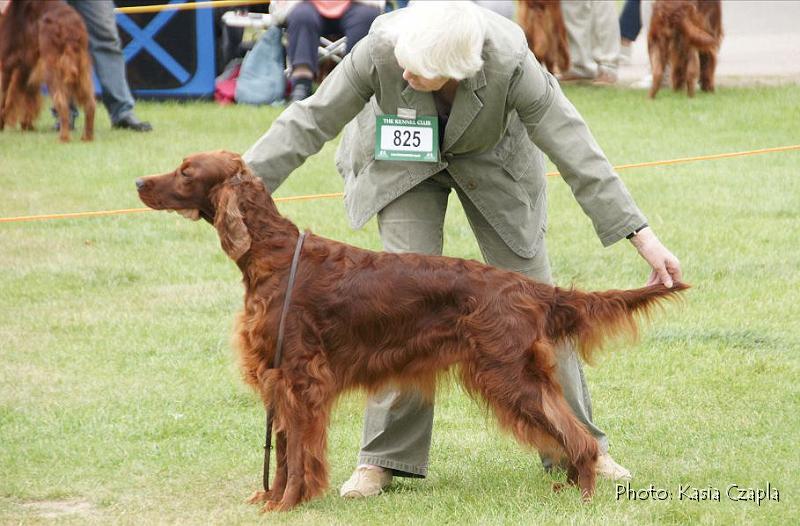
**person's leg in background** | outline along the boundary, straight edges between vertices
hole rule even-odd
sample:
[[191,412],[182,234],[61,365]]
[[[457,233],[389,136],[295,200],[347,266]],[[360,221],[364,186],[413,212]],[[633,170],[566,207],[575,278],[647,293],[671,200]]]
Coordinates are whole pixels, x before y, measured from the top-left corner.
[[318,70],[318,48],[323,29],[324,19],[310,2],[301,2],[292,9],[286,19],[286,28],[288,40],[287,53],[287,59],[291,65],[290,80],[292,84],[290,103],[305,99],[311,95],[313,80]]
[[366,36],[374,19],[381,14],[381,11],[375,7],[355,2],[352,2],[339,21],[340,25],[341,31],[347,39],[347,44],[346,49],[348,54],[356,43]]
[[620,44],[620,62],[629,63],[631,58],[632,48],[632,44],[637,38],[642,29],[641,14],[641,0],[626,0],[619,18],[619,23],[621,39]]
[[570,70],[558,78],[563,82],[578,81],[591,81],[596,84],[605,85],[616,83],[617,77],[617,66],[620,44],[620,36],[616,10],[616,3],[608,1],[571,0],[561,3],[562,14],[567,31],[571,62]]
[[134,100],[128,85],[125,69],[125,63],[114,12],[114,3],[110,0],[97,0],[89,2],[74,0],[68,0],[69,4],[78,11],[86,24],[90,43],[90,51],[93,58],[95,70],[102,89],[102,99],[111,119],[112,127],[144,132],[152,130],[151,124],[139,120],[134,113]]
[[[427,472],[434,411],[433,404],[425,400],[417,393],[404,393],[389,389],[367,399],[362,441],[357,468],[349,480],[343,484],[340,492],[343,497],[356,498],[376,495],[391,482],[392,475],[411,477],[425,477]],[[378,215],[378,223],[384,251],[397,253],[412,252],[440,256],[443,245],[443,226],[452,180],[449,176],[440,173],[424,181],[385,207]]]
[[598,72],[597,65],[592,57],[592,11],[591,2],[587,0],[572,0],[561,3],[562,14],[567,32],[570,54],[570,70],[562,75],[564,80],[571,80],[584,79],[591,80],[595,78]]
[[617,13],[616,2],[602,1],[600,2],[592,2],[591,6],[592,14],[592,57],[598,68],[598,73],[594,83],[601,84],[612,84],[616,82],[618,76],[617,72],[620,49],[620,30]]

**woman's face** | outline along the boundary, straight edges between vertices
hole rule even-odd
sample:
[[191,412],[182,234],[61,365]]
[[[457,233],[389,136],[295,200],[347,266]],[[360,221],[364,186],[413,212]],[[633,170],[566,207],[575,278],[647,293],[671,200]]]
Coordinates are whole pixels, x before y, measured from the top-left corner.
[[450,79],[443,77],[438,77],[431,79],[412,73],[409,69],[404,69],[403,74],[403,79],[407,81],[411,88],[417,91],[424,92],[429,92],[436,91],[442,88]]

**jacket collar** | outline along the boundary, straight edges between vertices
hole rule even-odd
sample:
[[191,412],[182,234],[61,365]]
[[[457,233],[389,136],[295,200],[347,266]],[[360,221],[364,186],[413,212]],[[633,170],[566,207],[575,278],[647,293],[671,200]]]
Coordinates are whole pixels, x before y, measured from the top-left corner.
[[[483,106],[483,104],[476,91],[486,86],[486,77],[482,68],[475,75],[459,82],[450,115],[446,127],[442,148],[442,152],[446,151],[461,137]],[[401,93],[401,97],[407,107],[417,109],[417,116],[429,115],[433,116],[437,114],[432,92],[418,92],[407,85]]]
[[483,104],[476,91],[486,86],[486,78],[482,68],[475,75],[460,82],[457,90],[451,111],[451,115],[446,126],[442,149],[443,152],[448,151],[457,141],[463,134],[467,128],[473,121],[483,106]]

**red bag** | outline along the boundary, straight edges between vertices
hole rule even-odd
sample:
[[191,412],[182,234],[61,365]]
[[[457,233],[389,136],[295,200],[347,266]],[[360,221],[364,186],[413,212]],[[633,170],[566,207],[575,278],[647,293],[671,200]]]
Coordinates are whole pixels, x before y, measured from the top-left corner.
[[237,64],[225,71],[215,82],[215,87],[214,98],[216,102],[222,105],[231,104],[235,102],[235,94],[236,84],[241,68],[241,64]]

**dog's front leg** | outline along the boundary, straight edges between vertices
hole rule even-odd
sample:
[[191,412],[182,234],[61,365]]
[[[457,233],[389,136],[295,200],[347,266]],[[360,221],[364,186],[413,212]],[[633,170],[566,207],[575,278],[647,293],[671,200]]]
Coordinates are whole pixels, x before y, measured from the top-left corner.
[[275,501],[275,505],[282,499],[285,488],[287,475],[286,464],[286,434],[283,430],[276,432],[276,469],[274,481],[269,491],[261,490],[255,491],[245,502],[249,504],[262,504],[271,501]]
[[281,502],[285,491],[287,480],[287,440],[285,431],[280,431],[276,433],[276,468],[275,479],[271,488],[269,501]]
[[[285,449],[283,468],[280,467],[280,461],[275,485],[273,491],[273,496],[262,509],[263,512],[272,511],[288,511],[301,502],[303,491],[303,446],[302,439],[304,435],[302,421],[293,417],[286,420],[286,429],[282,434],[284,435]],[[274,490],[278,488],[279,481],[284,487],[280,496]],[[284,480],[278,480],[280,476]]]

